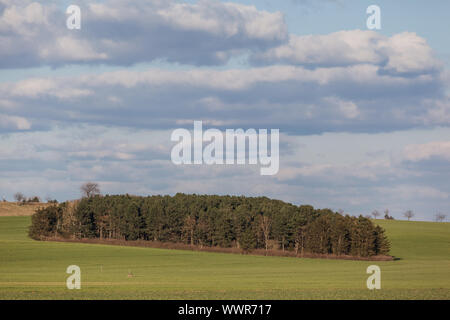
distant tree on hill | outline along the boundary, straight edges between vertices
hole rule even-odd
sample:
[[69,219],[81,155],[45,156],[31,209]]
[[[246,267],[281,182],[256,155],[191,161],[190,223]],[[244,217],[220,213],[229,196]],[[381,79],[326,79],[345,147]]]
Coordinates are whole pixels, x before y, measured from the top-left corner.
[[378,210],[374,210],[372,213],[372,215],[376,220],[379,215],[380,217],[380,214]]
[[23,202],[26,198],[23,193],[19,192],[18,192],[14,195],[14,199],[18,202]]
[[52,204],[56,204],[59,202],[55,199],[50,198],[52,197],[47,197],[46,199],[47,203]]
[[412,210],[407,210],[407,211],[403,213],[403,216],[407,218],[408,220],[409,222],[410,220],[410,219],[414,217],[415,215]]
[[30,203],[40,203],[41,201],[39,197],[35,196],[33,197],[31,197],[27,199],[27,202]]
[[86,182],[88,183],[84,183],[80,188],[83,197],[89,198],[100,194],[100,191],[99,184],[94,182]]
[[384,214],[384,219],[389,220],[394,220],[394,219],[393,217],[389,215],[389,209],[386,209],[384,212],[385,216]]
[[441,222],[445,221],[445,220],[447,216],[445,214],[439,213],[435,215],[435,221],[437,222]]

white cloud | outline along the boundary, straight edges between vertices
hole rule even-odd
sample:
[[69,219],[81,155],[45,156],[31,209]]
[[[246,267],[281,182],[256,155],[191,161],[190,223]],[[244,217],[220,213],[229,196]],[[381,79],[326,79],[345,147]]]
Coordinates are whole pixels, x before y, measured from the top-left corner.
[[207,1],[203,0],[194,4],[180,3],[172,3],[168,6],[157,10],[157,14],[163,18],[167,23],[183,30],[193,30],[209,32],[222,37],[229,38],[243,34],[249,38],[273,41],[274,40],[283,40],[287,34],[287,28],[283,21],[283,16],[280,12],[272,13],[257,10],[255,6],[246,6],[235,3],[223,3],[216,1]]
[[405,147],[404,152],[404,159],[411,161],[417,161],[428,160],[434,158],[440,158],[445,160],[450,161],[450,141],[437,141],[431,142],[425,144],[421,144],[409,145]]
[[423,108],[427,110],[427,114],[421,119],[424,123],[432,125],[450,125],[450,96],[446,96],[440,99],[426,99],[423,104]]
[[345,180],[349,183],[349,179],[353,179],[353,178],[371,181],[376,181],[386,176],[387,174],[396,175],[395,171],[389,160],[384,159],[375,161],[367,162],[362,161],[357,163],[343,165],[339,165],[331,163],[317,164],[311,164],[283,166],[277,176],[280,181],[287,181],[307,177],[328,181]]
[[450,194],[429,186],[424,186],[402,185],[391,187],[380,187],[375,189],[380,193],[390,197],[394,197],[400,201],[420,199],[436,199],[445,200],[450,198]]
[[108,55],[105,53],[96,52],[92,47],[90,42],[86,40],[80,39],[76,39],[72,37],[68,36],[61,36],[54,39],[54,43],[47,46],[41,48],[39,52],[39,58],[44,61],[48,61],[52,59],[63,61],[65,60],[70,61],[80,61],[93,62],[100,61],[98,62],[107,61]]
[[21,97],[25,97],[34,99],[51,96],[61,99],[69,99],[79,97],[83,97],[91,95],[93,92],[87,89],[73,87],[70,82],[66,82],[60,79],[42,78],[29,78],[18,82],[2,86],[0,84],[0,92],[3,88],[5,95],[7,90],[11,96]]
[[36,35],[41,27],[49,25],[48,17],[48,13],[45,6],[37,2],[28,3],[19,1],[19,3],[9,2],[4,3],[6,6],[0,19],[0,32],[15,32],[25,37],[30,37]]
[[256,54],[252,57],[256,62],[265,63],[284,63],[315,66],[342,66],[360,64],[370,64],[379,66],[381,71],[397,74],[417,74],[437,71],[443,66],[434,55],[426,40],[411,32],[404,32],[388,37],[373,31],[352,30],[348,31],[340,31],[325,35],[291,35],[288,43],[270,49],[263,53]]
[[12,116],[1,114],[0,115],[0,128],[4,130],[10,130],[14,131],[19,130],[27,130],[31,129],[31,123],[26,118],[22,117]]
[[358,107],[354,102],[350,101],[341,100],[341,99],[334,97],[326,97],[328,98],[324,98],[324,102],[336,108],[341,112],[344,117],[349,119],[353,119],[357,118],[360,114]]
[[443,64],[437,60],[431,48],[427,43],[425,39],[420,37],[416,33],[410,32],[405,32],[393,35],[391,38],[385,39],[379,45],[379,49],[387,59],[387,63],[383,70],[396,73],[422,73],[428,70],[432,71],[443,68]]
[[261,11],[252,6],[208,0],[203,0],[196,3],[183,3],[173,0],[166,1],[154,0],[136,0],[131,2],[119,0],[109,0],[100,2],[82,1],[82,23],[81,30],[68,30],[65,26],[66,15],[55,2],[43,4],[23,0],[17,3],[3,2],[6,8],[0,11],[0,39],[2,43],[0,54],[0,68],[29,67],[44,65],[58,66],[66,64],[98,64],[127,65],[143,62],[150,62],[158,59],[167,61],[199,65],[225,64],[232,55],[244,53],[248,50],[263,49],[279,44],[287,38],[287,28],[281,13]]
[[[172,128],[179,125],[179,120],[204,120],[219,126],[235,126],[277,128],[291,132],[302,132],[313,133],[343,131],[375,132],[395,130],[440,123],[445,119],[431,117],[431,112],[439,112],[437,106],[445,102],[441,89],[444,85],[440,76],[429,74],[414,77],[380,74],[377,66],[365,64],[351,66],[309,69],[301,66],[278,65],[243,69],[228,69],[224,70],[206,69],[169,70],[152,68],[142,71],[123,70],[96,74],[59,77],[31,78],[16,82],[0,83],[0,92],[5,105],[15,106],[9,112],[14,112],[14,116],[30,118],[41,124],[49,124],[49,120],[69,123],[80,122],[137,127],[156,126],[160,128]],[[434,108],[426,108],[431,100]]]

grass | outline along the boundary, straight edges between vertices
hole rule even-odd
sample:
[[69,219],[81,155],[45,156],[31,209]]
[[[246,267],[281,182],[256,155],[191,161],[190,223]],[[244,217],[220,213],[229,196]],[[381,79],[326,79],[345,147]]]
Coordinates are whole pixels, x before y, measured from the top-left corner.
[[[0,299],[450,299],[450,223],[391,221],[376,221],[385,228],[392,242],[392,252],[399,260],[384,262],[287,258],[186,251],[90,244],[46,242],[33,241],[27,237],[27,228],[30,223],[30,217],[0,217]],[[380,265],[382,273],[382,289],[371,291],[366,288],[366,267],[372,264]],[[67,278],[66,269],[71,263],[81,267],[82,290],[68,290],[64,284]],[[127,277],[130,270],[134,277]]]
[[0,217],[7,216],[30,216],[35,212],[37,208],[49,206],[49,204],[45,203],[31,203],[19,204],[15,202],[0,202]]

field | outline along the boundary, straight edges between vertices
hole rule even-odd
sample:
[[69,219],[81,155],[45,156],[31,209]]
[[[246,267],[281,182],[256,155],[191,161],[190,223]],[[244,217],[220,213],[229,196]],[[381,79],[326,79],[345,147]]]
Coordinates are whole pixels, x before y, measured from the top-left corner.
[[[0,217],[0,299],[450,299],[450,223],[391,221],[376,221],[386,229],[392,244],[392,254],[398,259],[388,262],[379,262],[271,257],[144,248],[71,243],[41,242],[27,238],[27,229],[30,224],[30,217]],[[65,273],[67,266],[74,264],[81,267],[82,290],[67,290],[65,283],[69,275]],[[382,290],[368,290],[366,286],[366,267],[372,264],[380,265]]]
[[46,207],[50,205],[46,203],[28,203],[21,205],[17,203],[13,202],[0,202],[0,217],[7,216],[30,216],[40,207]]

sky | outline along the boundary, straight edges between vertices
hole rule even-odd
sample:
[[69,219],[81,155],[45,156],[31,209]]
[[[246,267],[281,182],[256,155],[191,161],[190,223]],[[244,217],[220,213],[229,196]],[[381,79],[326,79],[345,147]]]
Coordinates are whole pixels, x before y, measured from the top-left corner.
[[[154,0],[52,1],[0,0],[0,196],[11,201],[16,192],[62,201],[80,197],[79,186],[86,181],[97,181],[104,194],[127,193],[141,195],[186,193],[264,196],[359,215],[389,209],[391,215],[400,220],[405,210],[414,210],[416,220],[432,220],[436,213],[450,214],[450,44],[448,40],[450,1],[373,1],[351,0],[170,1]],[[202,120],[208,127],[220,129],[257,128],[280,130],[280,170],[275,176],[261,176],[259,167],[254,165],[174,165],[171,160],[171,134],[177,127],[192,130],[194,121]],[[81,30],[69,30],[66,26],[66,9],[72,3],[81,8]],[[381,8],[381,30],[368,30],[366,8],[374,3]]]

